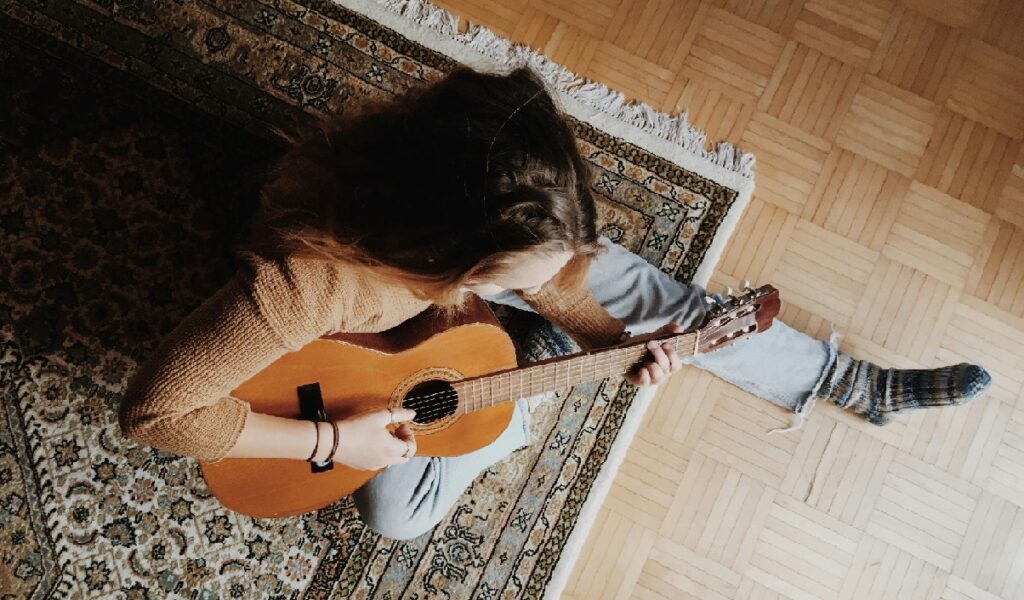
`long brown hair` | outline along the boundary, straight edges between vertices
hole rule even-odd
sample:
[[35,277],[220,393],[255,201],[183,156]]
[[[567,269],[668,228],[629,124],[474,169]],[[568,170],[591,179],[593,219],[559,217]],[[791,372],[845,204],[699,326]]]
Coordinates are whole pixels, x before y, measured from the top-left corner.
[[315,130],[297,139],[270,170],[249,242],[242,250],[271,255],[337,260],[360,265],[407,284],[420,297],[447,306],[459,305],[461,284],[501,271],[519,251],[571,251],[584,258],[598,253],[594,201],[589,188],[590,176],[576,146],[572,132],[538,76],[525,66],[505,75],[484,74],[462,66],[434,84],[413,88],[396,97],[363,105],[357,111],[323,120]]

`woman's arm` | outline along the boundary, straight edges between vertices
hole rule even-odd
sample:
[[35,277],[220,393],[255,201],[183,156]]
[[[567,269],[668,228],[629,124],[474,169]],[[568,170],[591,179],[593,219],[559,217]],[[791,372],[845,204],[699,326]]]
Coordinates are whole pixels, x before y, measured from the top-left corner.
[[[229,392],[290,350],[295,350],[336,327],[357,322],[360,316],[353,301],[362,283],[348,271],[317,262],[269,262],[254,258],[251,272],[241,272],[175,327],[131,380],[119,413],[123,433],[145,444],[210,462],[232,457],[308,459],[316,447],[316,460],[323,460],[330,451],[334,432],[328,423],[319,423],[320,444],[312,422],[251,412],[248,403],[231,396]],[[405,461],[416,452],[411,430],[400,425],[393,434],[387,427],[414,418],[414,411],[395,410],[393,415],[386,411],[337,422],[339,427],[339,447],[334,460],[357,468],[374,469]]]
[[[404,463],[415,455],[416,447],[413,432],[402,422],[411,421],[416,412],[408,409],[397,409],[392,412],[384,410],[355,418],[338,421],[339,445],[333,461],[364,470],[377,470],[393,464]],[[290,419],[257,413],[250,413],[244,427],[233,448],[227,453],[226,458],[281,458],[307,460],[316,448],[313,459],[321,463],[330,453],[334,433],[329,423]],[[397,425],[393,434],[387,427],[393,423]]]
[[289,350],[270,324],[241,276],[237,275],[189,315],[164,339],[131,380],[120,408],[120,423],[123,432],[138,441],[171,452],[213,461],[224,457],[235,444],[250,416],[249,404],[231,396],[229,392]]

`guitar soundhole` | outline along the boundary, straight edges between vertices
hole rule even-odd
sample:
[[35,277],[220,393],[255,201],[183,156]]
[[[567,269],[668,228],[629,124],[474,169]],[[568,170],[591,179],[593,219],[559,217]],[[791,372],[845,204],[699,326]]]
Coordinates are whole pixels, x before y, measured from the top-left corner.
[[457,393],[448,382],[437,380],[422,382],[411,389],[402,402],[403,407],[412,409],[417,412],[414,423],[421,425],[429,424],[447,417],[455,413],[458,405],[458,397]]

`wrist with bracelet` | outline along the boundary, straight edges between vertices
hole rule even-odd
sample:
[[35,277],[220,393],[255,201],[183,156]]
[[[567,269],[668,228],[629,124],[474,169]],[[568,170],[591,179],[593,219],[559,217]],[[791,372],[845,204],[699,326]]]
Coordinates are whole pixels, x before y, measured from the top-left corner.
[[[339,443],[339,433],[337,423],[332,420],[324,421],[312,420],[316,433],[316,442],[313,450],[306,462],[310,462],[315,472],[332,469],[334,457],[337,451]],[[320,431],[319,424],[323,422],[330,423],[333,435],[333,439],[330,451],[326,458],[321,461],[317,461],[316,457],[319,451],[320,445]]]

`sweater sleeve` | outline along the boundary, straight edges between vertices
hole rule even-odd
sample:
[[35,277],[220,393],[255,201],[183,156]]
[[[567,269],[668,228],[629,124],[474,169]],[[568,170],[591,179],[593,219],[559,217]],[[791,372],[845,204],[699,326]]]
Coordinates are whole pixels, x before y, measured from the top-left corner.
[[168,451],[208,461],[219,461],[231,450],[240,435],[250,411],[249,404],[230,395],[232,390],[290,350],[295,350],[331,329],[340,309],[330,299],[341,284],[323,264],[306,266],[296,262],[259,260],[248,263],[223,287],[191,313],[162,341],[129,382],[119,413],[122,432],[142,443]]
[[622,322],[609,314],[597,301],[586,285],[591,258],[577,254],[549,281],[542,286],[536,293],[528,294],[520,290],[515,292],[535,310],[569,335],[585,350],[609,346],[617,343],[625,328]]

